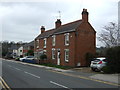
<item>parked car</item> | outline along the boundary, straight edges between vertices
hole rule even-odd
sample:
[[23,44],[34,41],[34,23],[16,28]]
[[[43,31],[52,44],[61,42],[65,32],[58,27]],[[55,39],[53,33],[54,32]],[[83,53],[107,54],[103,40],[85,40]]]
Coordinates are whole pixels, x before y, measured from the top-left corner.
[[24,62],[29,63],[36,64],[37,63],[36,60],[33,60],[25,59]]
[[99,58],[95,58],[91,61],[91,65],[90,66],[93,71],[101,71],[101,69],[105,66],[106,66],[107,61],[105,57],[101,57]]
[[19,59],[21,60],[19,61],[30,60],[34,60],[34,56],[27,56]]

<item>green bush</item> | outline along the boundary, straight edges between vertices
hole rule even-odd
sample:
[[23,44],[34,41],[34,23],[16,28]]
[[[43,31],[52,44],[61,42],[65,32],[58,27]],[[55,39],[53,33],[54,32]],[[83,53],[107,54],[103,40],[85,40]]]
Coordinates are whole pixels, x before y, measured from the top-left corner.
[[104,73],[108,73],[109,74],[113,73],[113,71],[111,71],[111,67],[107,66],[106,66],[102,68],[102,70]]
[[69,66],[63,66],[50,63],[46,63],[42,64],[39,65],[42,65],[52,67],[63,69],[71,69],[73,67]]
[[29,50],[28,49],[27,56],[34,56],[34,51],[33,50]]
[[46,54],[42,54],[41,56],[40,54],[40,59],[42,60],[46,60],[47,59],[47,55]]
[[107,72],[116,73],[120,73],[120,46],[116,46],[116,47],[109,48],[107,51],[106,56],[107,61],[107,65],[104,69],[103,67],[103,70],[106,74]]

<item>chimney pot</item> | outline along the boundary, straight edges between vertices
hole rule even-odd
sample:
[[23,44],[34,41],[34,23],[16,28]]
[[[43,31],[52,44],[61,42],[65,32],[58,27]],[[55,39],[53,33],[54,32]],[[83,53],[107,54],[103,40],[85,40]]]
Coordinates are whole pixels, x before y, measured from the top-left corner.
[[82,21],[84,22],[88,22],[88,16],[89,12],[88,14],[87,9],[84,8],[82,12]]
[[85,9],[82,10],[87,12],[87,9],[83,8]]
[[59,28],[60,27],[62,22],[60,21],[62,20],[58,19],[57,20],[55,23],[55,28]]
[[44,33],[45,31],[45,27],[43,26],[41,26],[41,33]]

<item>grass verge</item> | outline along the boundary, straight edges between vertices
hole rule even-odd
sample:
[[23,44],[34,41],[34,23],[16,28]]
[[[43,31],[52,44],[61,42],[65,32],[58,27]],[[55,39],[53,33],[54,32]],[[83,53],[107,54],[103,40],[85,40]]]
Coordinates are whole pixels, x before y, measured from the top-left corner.
[[69,66],[65,66],[57,65],[49,63],[45,63],[43,64],[39,64],[37,65],[41,65],[45,66],[58,68],[63,69],[69,69],[73,68]]

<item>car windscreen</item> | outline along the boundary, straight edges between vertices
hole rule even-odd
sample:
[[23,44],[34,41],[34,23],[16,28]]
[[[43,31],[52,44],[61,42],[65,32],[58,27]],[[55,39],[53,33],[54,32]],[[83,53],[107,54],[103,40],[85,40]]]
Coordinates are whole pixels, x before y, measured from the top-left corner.
[[107,60],[105,59],[102,60],[105,62],[107,62]]
[[26,58],[33,58],[33,56],[29,56]]

